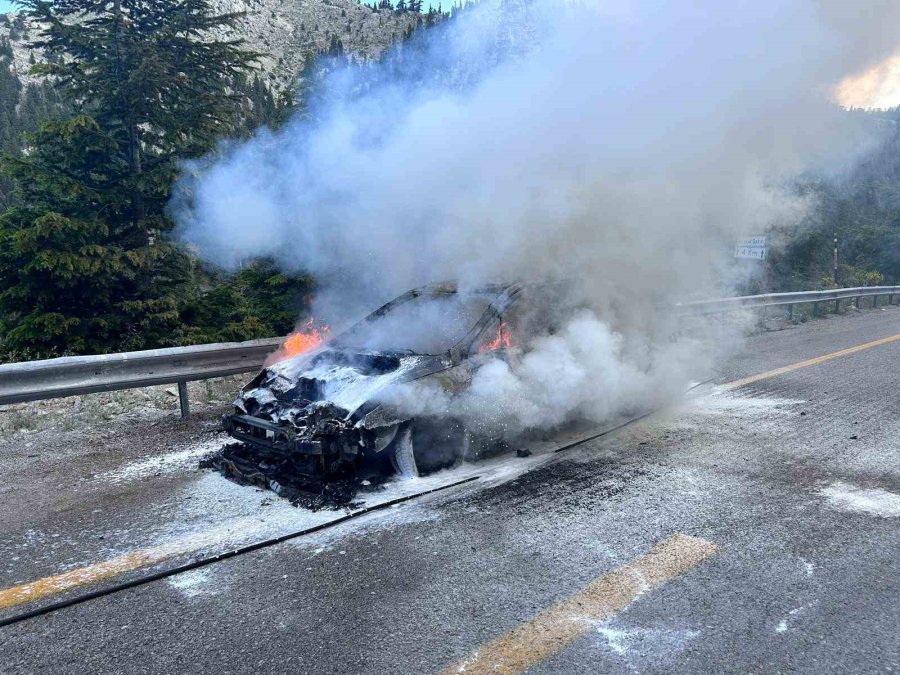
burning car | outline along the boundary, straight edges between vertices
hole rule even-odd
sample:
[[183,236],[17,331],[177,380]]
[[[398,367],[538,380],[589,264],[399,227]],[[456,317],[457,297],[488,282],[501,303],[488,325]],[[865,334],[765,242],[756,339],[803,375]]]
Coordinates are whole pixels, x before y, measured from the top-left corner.
[[308,476],[333,477],[357,471],[364,461],[389,461],[402,476],[416,476],[454,465],[484,446],[485,439],[476,439],[459,420],[444,418],[410,418],[383,400],[385,392],[399,384],[419,381],[437,385],[451,397],[465,391],[477,369],[492,358],[505,358],[513,345],[512,316],[524,297],[521,284],[494,284],[463,292],[453,283],[441,283],[410,290],[333,338],[325,328],[315,328],[312,323],[286,341],[277,361],[267,366],[240,391],[234,413],[223,418],[226,431],[258,455],[262,462],[290,463],[293,470]]

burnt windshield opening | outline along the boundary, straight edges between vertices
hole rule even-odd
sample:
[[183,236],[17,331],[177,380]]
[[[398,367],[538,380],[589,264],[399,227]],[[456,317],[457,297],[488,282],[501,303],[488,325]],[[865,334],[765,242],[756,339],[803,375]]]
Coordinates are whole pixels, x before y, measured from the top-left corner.
[[410,352],[423,355],[438,355],[446,352],[463,339],[489,307],[491,298],[481,295],[463,295],[456,293],[435,293],[418,295],[382,313],[377,312],[339,336],[334,342],[334,346],[343,349],[364,352]]

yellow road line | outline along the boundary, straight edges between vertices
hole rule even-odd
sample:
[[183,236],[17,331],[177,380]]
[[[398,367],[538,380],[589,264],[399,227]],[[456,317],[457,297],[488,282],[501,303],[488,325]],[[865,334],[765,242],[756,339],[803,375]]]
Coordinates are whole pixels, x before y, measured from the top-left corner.
[[0,591],[0,610],[5,609],[60,593],[85,585],[98,582],[125,572],[134,570],[163,561],[167,556],[154,555],[153,551],[135,551],[119,557],[93,565],[9,588]]
[[676,534],[633,561],[604,575],[579,592],[482,647],[468,659],[447,668],[444,675],[455,673],[498,673],[509,674],[523,672],[560,650],[588,631],[593,622],[604,619],[626,608],[641,595],[686,572],[717,552],[716,545],[703,539],[682,534]]
[[822,363],[900,340],[900,334],[898,334],[817,357],[747,377],[724,384],[721,388],[727,390],[731,390],[800,369]]
[[0,610],[8,609],[18,605],[34,601],[83,586],[99,582],[121,574],[161,563],[170,558],[197,551],[205,547],[219,543],[236,530],[235,525],[227,525],[200,534],[179,539],[151,548],[133,551],[112,559],[12,587],[0,590]]

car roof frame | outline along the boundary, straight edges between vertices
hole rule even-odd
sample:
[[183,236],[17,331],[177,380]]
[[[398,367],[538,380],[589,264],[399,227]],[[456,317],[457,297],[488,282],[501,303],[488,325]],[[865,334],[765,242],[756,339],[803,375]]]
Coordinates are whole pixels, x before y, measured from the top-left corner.
[[[495,296],[474,326],[454,345],[450,349],[438,354],[424,354],[424,356],[448,356],[453,365],[458,365],[464,357],[468,357],[474,344],[490,323],[501,316],[517,299],[523,287],[517,283],[485,284],[467,291],[466,295]],[[361,326],[385,315],[400,306],[420,297],[435,297],[450,296],[460,294],[457,282],[439,282],[411,289],[378,308],[334,338],[332,344],[340,349],[341,336],[351,333]]]

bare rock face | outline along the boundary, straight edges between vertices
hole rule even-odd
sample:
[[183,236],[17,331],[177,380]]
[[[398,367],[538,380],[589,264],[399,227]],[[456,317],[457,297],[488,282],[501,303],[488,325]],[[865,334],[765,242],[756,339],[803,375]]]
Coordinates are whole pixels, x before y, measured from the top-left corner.
[[15,74],[24,85],[36,83],[37,79],[29,73],[33,62],[39,62],[43,60],[41,53],[28,47],[28,42],[38,36],[30,22],[24,17],[16,13],[5,14],[0,16],[0,40],[5,39],[9,40],[13,55],[12,61],[9,66],[10,70]]
[[[414,14],[382,10],[376,11],[354,0],[212,0],[211,4],[219,13],[246,12],[236,35],[224,32],[220,37],[242,37],[249,48],[266,54],[261,61],[261,74],[273,89],[283,89],[293,83],[309,55],[325,51],[338,39],[345,52],[362,61],[378,57],[390,45],[401,38],[421,18]],[[25,85],[36,81],[29,73],[33,61],[40,62],[43,54],[29,48],[27,43],[38,36],[34,26],[19,13],[0,15],[0,39],[9,39],[13,52],[12,70]]]
[[408,29],[416,24],[417,16],[407,13],[398,13],[388,10],[375,11],[355,0],[213,0],[212,4],[220,12],[247,12],[240,34],[251,47],[268,54],[262,61],[262,70],[276,88],[281,88],[295,78],[309,55],[327,50],[335,38],[341,42],[345,51],[361,60],[376,58],[390,45],[401,38]]

